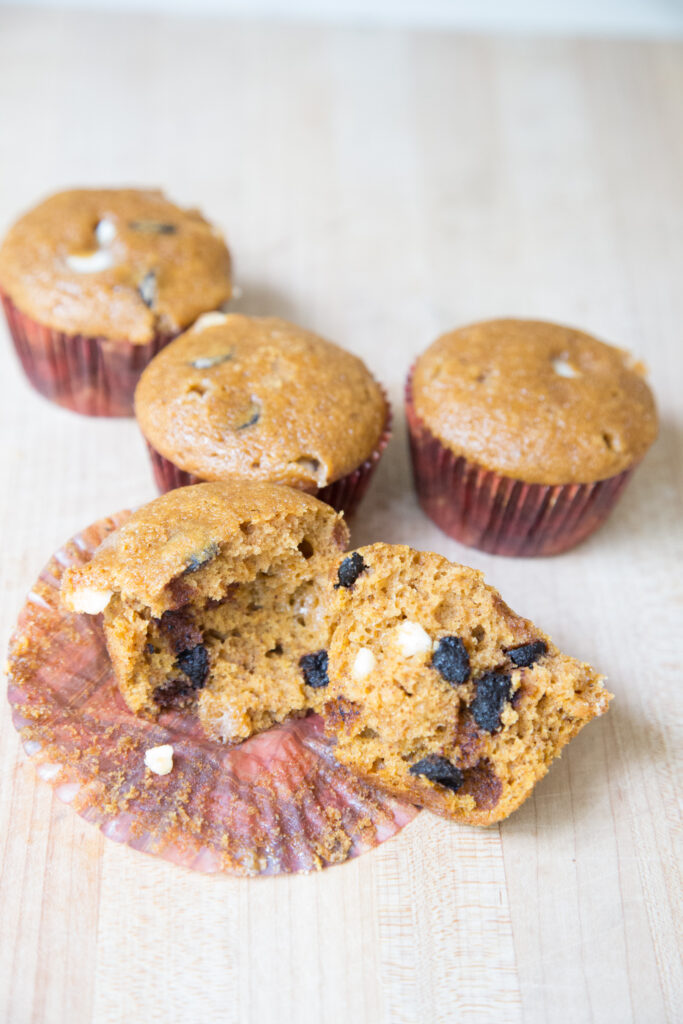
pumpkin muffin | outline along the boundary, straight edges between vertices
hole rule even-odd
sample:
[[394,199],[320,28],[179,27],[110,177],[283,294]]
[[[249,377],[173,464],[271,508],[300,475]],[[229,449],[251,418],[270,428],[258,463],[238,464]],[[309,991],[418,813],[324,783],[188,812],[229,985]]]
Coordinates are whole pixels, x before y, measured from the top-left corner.
[[135,396],[136,417],[149,448],[156,480],[161,491],[201,481],[239,478],[268,481],[307,490],[347,514],[356,509],[389,437],[389,407],[383,392],[360,358],[302,328],[278,319],[214,313],[200,318],[197,323],[156,357],[142,374]]
[[179,488],[144,506],[105,540],[88,563],[68,570],[62,578],[61,601],[69,611],[103,615],[104,634],[118,685],[129,709],[151,719],[168,710],[198,717],[206,737],[229,744],[241,742],[283,720],[315,709],[322,713],[339,762],[370,783],[458,821],[484,825],[505,817],[524,800],[553,759],[588,720],[606,710],[609,696],[592,668],[560,653],[545,634],[510,610],[478,572],[406,547],[378,544],[342,556],[348,533],[338,513],[302,491],[265,483],[235,481]]
[[629,354],[580,331],[546,322],[507,319],[478,323],[443,335],[418,358],[408,379],[406,401],[415,483],[422,508],[444,531],[457,540],[490,552],[512,555],[545,555],[561,552],[577,544],[603,523],[634,469],[657,436],[658,422],[653,394],[644,378],[644,369]]
[[561,653],[541,630],[512,611],[478,571],[446,561],[442,556],[395,545],[376,544],[349,554],[339,564],[333,600],[328,611],[328,687],[315,692],[313,702],[324,713],[328,732],[337,738],[336,757],[375,785],[462,823],[486,825],[505,818],[523,802],[564,746],[591,719],[607,710],[610,697],[593,668]]
[[71,612],[104,613],[104,633],[118,684],[130,710],[152,716],[167,708],[196,709],[206,735],[228,742],[239,741],[309,707],[309,690],[317,685],[316,657],[323,632],[320,596],[335,554],[346,545],[347,531],[338,514],[327,505],[300,491],[259,482],[235,481],[228,483],[207,483],[171,491],[142,508],[102,543],[89,564],[66,572],[62,585],[62,601]]
[[128,189],[78,189],[55,194],[22,217],[11,229],[0,248],[0,293],[17,352],[30,381],[42,395],[71,410],[94,415],[131,415],[134,386],[147,362],[173,337],[193,323],[201,313],[217,309],[231,297],[231,256],[220,233],[197,211],[178,208],[159,191]]

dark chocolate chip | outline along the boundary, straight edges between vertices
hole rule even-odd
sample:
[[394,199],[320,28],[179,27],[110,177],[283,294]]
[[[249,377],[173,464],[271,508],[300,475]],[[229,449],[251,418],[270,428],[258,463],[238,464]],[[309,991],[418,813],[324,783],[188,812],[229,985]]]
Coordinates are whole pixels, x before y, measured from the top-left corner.
[[129,227],[134,230],[147,233],[168,235],[176,233],[177,227],[173,224],[151,220],[141,220],[129,222]]
[[234,357],[232,352],[204,357],[199,357],[188,364],[197,369],[208,369],[227,361],[229,361]]
[[170,709],[180,707],[189,703],[194,693],[192,686],[188,684],[187,680],[176,678],[170,680],[159,686],[154,690],[153,699],[156,705],[161,709]]
[[439,640],[432,658],[432,665],[447,682],[454,684],[461,684],[467,681],[470,675],[470,667],[469,656],[462,640],[457,635],[444,636]]
[[250,427],[256,424],[260,417],[260,409],[256,404],[252,403],[249,407],[245,414],[244,420],[234,427],[235,431],[240,431]]
[[209,659],[206,649],[203,644],[199,644],[192,648],[182,651],[178,654],[176,663],[178,667],[190,680],[193,689],[201,689],[204,685],[209,672]]
[[306,685],[316,689],[325,687],[329,684],[328,671],[328,652],[323,649],[316,652],[300,657],[299,664],[303,673]]
[[475,698],[471,704],[470,709],[475,721],[480,728],[490,733],[497,731],[501,726],[500,717],[505,704],[510,699],[511,685],[510,675],[498,672],[490,672],[481,676],[476,682],[477,689]]
[[338,569],[338,581],[334,586],[336,590],[341,587],[348,588],[353,586],[361,573],[367,569],[367,567],[361,555],[357,552],[353,552],[342,561]]
[[195,624],[192,615],[183,609],[165,611],[159,621],[161,631],[167,636],[172,649],[176,655],[183,651],[190,649],[202,642],[202,634]]
[[460,789],[464,781],[464,777],[462,771],[446,758],[436,754],[430,754],[411,766],[409,770],[410,774],[416,776],[423,776],[429,780],[455,792]]
[[506,653],[517,667],[529,667],[534,664],[537,660],[547,653],[547,645],[543,640],[539,640],[530,643],[507,649]]
[[220,549],[216,543],[211,543],[207,548],[190,556],[187,562],[184,570],[184,574],[189,574],[195,572],[209,562],[218,555]]
[[152,308],[156,302],[157,292],[155,271],[151,270],[145,275],[138,286],[138,291],[142,300],[148,308]]

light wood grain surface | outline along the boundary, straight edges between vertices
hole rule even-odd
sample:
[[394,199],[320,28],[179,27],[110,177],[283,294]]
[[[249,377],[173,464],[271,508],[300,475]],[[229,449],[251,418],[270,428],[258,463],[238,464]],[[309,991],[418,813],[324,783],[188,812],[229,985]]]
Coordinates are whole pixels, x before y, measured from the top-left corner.
[[[470,38],[399,32],[293,28],[139,16],[65,14],[0,10],[0,230],[45,193],[71,184],[162,184],[177,200],[198,204],[229,233],[246,312],[283,314],[359,352],[390,390],[397,414],[396,433],[354,528],[353,542],[403,541],[482,568],[514,608],[538,621],[564,649],[601,667],[616,697],[609,715],[587,727],[519,812],[499,827],[482,830],[453,826],[426,813],[375,852],[315,876],[249,881],[199,876],[108,842],[56,800],[21,751],[6,710],[0,718],[0,1020],[13,1024],[307,1022],[673,1022],[682,1020],[679,781],[681,736],[683,445],[683,214],[683,47],[677,44]],[[462,548],[439,533],[418,510],[410,481],[401,405],[402,381],[412,358],[442,330],[481,317],[506,314],[555,318],[629,347],[648,362],[661,409],[662,434],[606,528],[576,551],[551,560],[506,560]],[[61,411],[30,392],[2,328],[2,431],[2,640],[5,644],[26,591],[51,552],[77,528],[154,494],[146,458],[133,421],[93,421]]]

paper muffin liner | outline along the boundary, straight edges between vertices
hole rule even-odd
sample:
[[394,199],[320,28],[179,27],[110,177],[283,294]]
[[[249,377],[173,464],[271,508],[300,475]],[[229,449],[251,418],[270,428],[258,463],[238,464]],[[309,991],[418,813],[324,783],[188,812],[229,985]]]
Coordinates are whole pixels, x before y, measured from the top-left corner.
[[[386,393],[382,390],[387,409],[387,417],[383,431],[372,454],[355,470],[322,488],[311,491],[314,496],[331,506],[337,511],[344,513],[347,518],[354,514],[367,490],[373,475],[391,437],[391,426],[392,416],[391,409]],[[161,494],[179,487],[204,482],[204,479],[182,469],[161,454],[146,440],[155,481]]]
[[[61,608],[58,593],[63,572],[70,566],[87,562],[100,542],[131,515],[124,512],[85,529],[57,551],[36,582],[22,610],[10,645],[8,694],[15,726],[42,779],[54,785],[56,794],[111,839],[199,871],[243,875],[276,874],[316,870],[354,858],[394,835],[418,813],[416,808],[385,795],[337,763],[318,715],[292,720],[230,748],[206,738],[196,717],[167,711],[154,721],[136,716],[126,706],[117,687],[105,644],[101,616],[74,615]],[[168,742],[174,747],[173,770],[166,776],[154,775],[144,766],[145,750]]]
[[449,536],[461,543],[494,554],[525,557],[555,555],[573,548],[600,527],[617,501],[634,470],[635,465],[609,479],[583,484],[546,485],[521,481],[486,469],[452,452],[435,437],[415,412],[412,393],[413,366],[407,379],[405,401],[414,480],[419,502],[426,514]]
[[134,344],[128,341],[64,333],[33,320],[17,308],[7,294],[0,292],[7,321],[17,354],[28,379],[34,388],[44,397],[63,407],[82,414],[94,416],[132,416],[134,390],[140,375],[151,359],[175,337],[175,333],[159,333],[147,344]]

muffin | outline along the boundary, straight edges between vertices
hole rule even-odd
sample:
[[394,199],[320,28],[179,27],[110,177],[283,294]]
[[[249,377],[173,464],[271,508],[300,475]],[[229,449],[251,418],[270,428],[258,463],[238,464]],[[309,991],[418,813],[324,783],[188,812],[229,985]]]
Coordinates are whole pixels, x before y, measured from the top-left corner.
[[[109,839],[200,872],[222,872],[247,876],[316,871],[343,863],[386,841],[416,816],[417,809],[374,787],[337,762],[319,715],[294,716],[232,746],[206,736],[188,699],[180,709],[168,707],[153,715],[134,714],[125,704],[115,680],[103,633],[103,616],[69,612],[60,601],[60,586],[68,569],[80,569],[93,558],[102,542],[131,519],[131,512],[122,511],[86,527],[57,549],[30,590],[11,640],[8,661],[8,694],[13,722],[39,777],[54,786],[56,796]],[[214,511],[197,517],[203,528],[222,533]],[[310,510],[315,501],[295,493],[298,507]],[[328,507],[320,506],[325,521],[336,517]],[[171,550],[164,555],[168,569],[174,564]]]
[[564,747],[589,720],[607,710],[609,699],[600,675],[588,665],[560,652],[545,633],[510,609],[480,573],[436,555],[397,545],[375,544],[338,559],[337,583],[328,613],[328,687],[316,692],[314,703],[324,714],[328,731],[336,739],[335,757],[373,784],[460,823],[487,825],[505,818],[521,804]]
[[143,373],[134,396],[137,420],[148,445],[156,481],[161,491],[197,482],[242,478],[283,484],[308,491],[339,510],[352,513],[362,497],[389,438],[389,407],[382,389],[359,358],[308,331],[277,318],[260,318],[241,315],[208,314],[155,358]]
[[443,335],[419,357],[408,378],[406,404],[415,485],[422,508],[444,532],[460,542],[492,553],[525,556],[557,554],[574,546],[602,525],[633,471],[657,436],[658,422],[653,394],[644,378],[644,368],[625,352],[582,332],[550,323],[507,319],[479,323]]
[[153,719],[169,711],[197,717],[208,740],[237,745],[281,722],[313,710],[322,714],[338,762],[371,786],[460,822],[483,825],[502,819],[520,805],[560,751],[588,720],[606,711],[610,696],[591,667],[560,653],[545,634],[510,610],[478,572],[403,546],[378,544],[343,555],[347,532],[339,515],[315,498],[287,487],[246,481],[201,484],[171,491],[139,510],[101,545],[89,562],[65,572],[60,593],[65,608],[74,613],[103,614],[104,632],[118,686],[130,711]]
[[224,741],[237,742],[307,708],[315,673],[303,671],[299,662],[320,648],[322,628],[321,588],[334,555],[346,545],[348,535],[340,516],[329,506],[298,490],[263,483],[235,480],[229,484],[216,482],[176,489],[140,509],[104,543],[85,568],[69,570],[62,585],[63,602],[72,612],[103,613],[106,642],[121,693],[132,712],[155,715],[164,709],[196,708],[205,734]]
[[30,382],[43,396],[64,407],[89,415],[131,415],[134,387],[143,368],[162,347],[205,312],[217,309],[231,296],[231,257],[220,233],[195,210],[183,210],[166,199],[160,191],[125,189],[78,190],[56,193],[25,215],[11,228],[0,249],[0,293],[17,353]]

